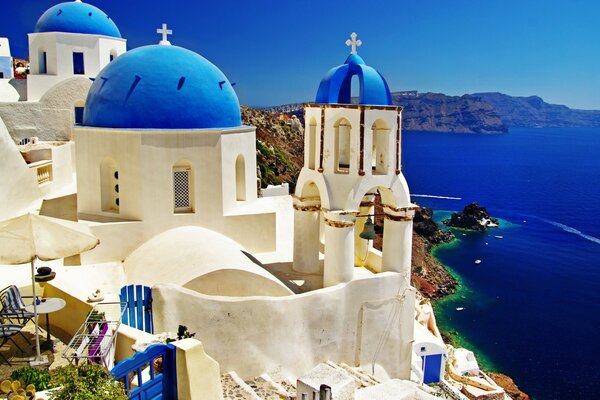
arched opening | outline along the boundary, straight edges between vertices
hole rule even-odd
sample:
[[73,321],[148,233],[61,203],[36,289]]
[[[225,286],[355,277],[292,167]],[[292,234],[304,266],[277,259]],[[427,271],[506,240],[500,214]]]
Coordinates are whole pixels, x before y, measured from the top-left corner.
[[111,62],[115,60],[118,56],[117,51],[114,49],[113,48],[110,52],[109,58],[109,62]]
[[119,191],[120,193],[119,180],[119,173],[117,163],[111,158],[107,157],[102,160],[100,167],[101,187],[101,211],[108,212],[119,213],[120,208]]
[[317,124],[315,118],[312,116],[309,122],[309,126],[308,153],[308,169],[315,169],[316,155],[316,136]]
[[350,103],[353,104],[359,104],[360,100],[361,87],[360,84],[360,79],[358,75],[353,75],[351,79],[350,94]]
[[371,162],[372,168],[372,173],[375,175],[383,175],[388,174],[390,161],[390,130],[386,122],[382,119],[378,119],[373,124],[371,128],[372,134],[372,158]]
[[236,181],[236,201],[246,201],[246,186],[245,165],[245,161],[244,156],[240,154],[236,159],[235,167]]
[[83,123],[84,110],[85,102],[80,100],[81,101],[77,101],[74,105],[74,121],[75,125],[82,125]]
[[189,161],[185,160],[181,160],[174,164],[172,169],[173,181],[173,188],[174,210],[175,213],[194,213],[193,184],[193,170]]
[[340,118],[334,125],[335,135],[335,152],[334,150],[335,173],[348,174],[350,169],[351,137],[351,126],[348,120],[344,118]]

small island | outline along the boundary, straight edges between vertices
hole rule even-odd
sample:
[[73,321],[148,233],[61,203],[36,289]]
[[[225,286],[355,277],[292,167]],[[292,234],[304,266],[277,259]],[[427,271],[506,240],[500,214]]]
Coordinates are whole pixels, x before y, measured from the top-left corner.
[[499,226],[499,220],[490,216],[485,207],[480,207],[476,201],[464,207],[463,212],[453,213],[449,219],[442,221],[445,225],[456,228],[478,231],[484,231],[490,228],[494,228]]

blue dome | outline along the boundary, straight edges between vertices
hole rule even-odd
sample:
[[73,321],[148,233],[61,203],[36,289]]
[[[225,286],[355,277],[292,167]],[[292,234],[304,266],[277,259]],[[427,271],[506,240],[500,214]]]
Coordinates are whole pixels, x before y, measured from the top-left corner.
[[392,105],[392,97],[387,83],[381,74],[371,67],[367,66],[360,56],[356,54],[350,54],[344,64],[331,69],[322,80],[319,87],[316,98],[316,103],[327,104],[351,104],[351,82],[354,75],[358,76],[360,85],[359,104],[368,105]]
[[54,6],[47,10],[38,20],[35,28],[35,32],[60,32],[101,35],[119,38],[121,38],[120,32],[116,25],[105,12],[94,6],[84,3],[75,1],[61,3]]
[[189,129],[222,128],[241,126],[240,105],[236,94],[227,78],[215,65],[196,53],[180,47],[167,45],[152,45],[135,49],[125,53],[106,66],[97,76],[88,94],[84,114],[83,125],[112,128],[155,129]]

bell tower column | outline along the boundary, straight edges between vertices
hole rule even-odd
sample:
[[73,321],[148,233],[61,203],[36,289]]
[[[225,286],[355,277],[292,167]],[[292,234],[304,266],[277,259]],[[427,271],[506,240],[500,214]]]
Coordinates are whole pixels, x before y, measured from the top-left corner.
[[351,213],[342,211],[329,211],[325,213],[325,244],[324,287],[332,286],[342,282],[350,282],[353,278],[355,257],[354,256],[354,234],[355,212]]
[[294,196],[294,229],[293,268],[296,271],[309,274],[314,274],[320,271],[319,253],[320,247],[320,200],[303,200]]
[[410,285],[411,271],[412,245],[412,230],[413,226],[414,210],[406,208],[395,210],[385,207],[385,213],[382,256],[382,272],[389,271],[397,272],[402,274],[407,285]]

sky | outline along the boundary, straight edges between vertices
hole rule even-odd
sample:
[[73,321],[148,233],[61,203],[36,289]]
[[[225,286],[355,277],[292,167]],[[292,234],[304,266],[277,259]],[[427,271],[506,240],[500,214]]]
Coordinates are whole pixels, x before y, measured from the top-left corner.
[[[386,79],[392,91],[414,90],[452,95],[489,91],[497,91],[516,96],[538,95],[548,102],[583,109],[600,109],[600,0],[543,1],[539,0],[457,0],[315,1],[225,0],[213,1],[185,0],[173,1],[141,0],[87,0],[111,16],[128,42],[128,49],[159,42],[160,38],[155,32],[165,21],[174,32],[170,39],[171,43],[196,51],[217,65],[233,83],[243,105],[264,106],[313,101],[320,81],[329,69],[343,63],[349,52],[345,42],[354,30],[363,44],[358,51],[367,64],[377,69]],[[38,17],[58,0],[3,1],[0,10],[0,36],[9,37],[13,56],[27,56],[27,33],[32,32]]]

